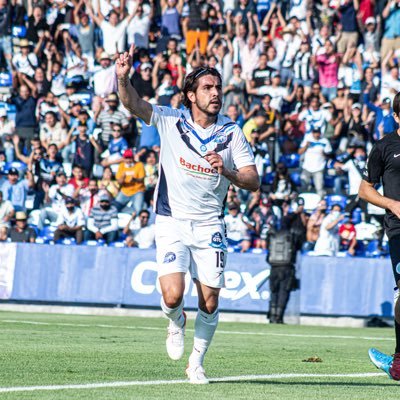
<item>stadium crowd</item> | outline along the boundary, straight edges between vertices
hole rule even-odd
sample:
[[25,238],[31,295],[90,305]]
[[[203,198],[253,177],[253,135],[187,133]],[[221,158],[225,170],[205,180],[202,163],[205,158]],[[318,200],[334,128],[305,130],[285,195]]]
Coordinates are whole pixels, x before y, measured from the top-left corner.
[[181,91],[185,75],[199,65],[214,67],[221,73],[224,97],[223,112],[240,125],[255,154],[256,165],[262,180],[262,191],[253,194],[231,187],[227,198],[226,219],[229,243],[234,250],[265,249],[269,231],[289,226],[301,242],[303,250],[316,255],[385,255],[385,241],[382,233],[383,212],[359,200],[357,194],[368,152],[375,141],[397,128],[391,109],[392,98],[400,90],[399,69],[400,41],[400,1],[394,0],[224,0],[4,0],[0,0],[0,143],[0,191],[0,241],[10,241],[103,244],[147,248],[154,245],[152,197],[158,176],[159,135],[156,129],[131,116],[118,101],[114,62],[117,54],[135,45],[135,60],[130,80],[140,95],[154,104],[182,108]]

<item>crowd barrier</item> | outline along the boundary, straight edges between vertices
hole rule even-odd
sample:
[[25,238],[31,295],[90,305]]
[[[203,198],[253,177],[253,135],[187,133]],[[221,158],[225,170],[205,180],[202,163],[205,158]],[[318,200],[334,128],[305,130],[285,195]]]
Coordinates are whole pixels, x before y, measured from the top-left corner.
[[[0,245],[0,300],[59,303],[100,304],[140,307],[160,307],[160,290],[156,277],[155,249],[145,250],[122,248],[5,243]],[[390,316],[393,312],[393,281],[389,259],[381,259],[315,257],[304,256],[299,259],[297,273],[300,280],[300,289],[292,293],[288,311],[289,315],[309,314],[313,315]],[[230,311],[264,313],[268,310],[270,269],[263,254],[235,254],[229,254],[226,274],[226,286],[221,292],[220,309]],[[187,308],[196,308],[197,298],[195,287],[187,275],[185,302]]]

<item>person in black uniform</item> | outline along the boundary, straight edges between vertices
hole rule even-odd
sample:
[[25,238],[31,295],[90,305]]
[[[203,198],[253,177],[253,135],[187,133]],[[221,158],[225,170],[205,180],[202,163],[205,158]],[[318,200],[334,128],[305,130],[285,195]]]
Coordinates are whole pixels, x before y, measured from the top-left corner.
[[[366,167],[363,172],[362,181],[359,191],[359,196],[366,201],[386,210],[384,222],[384,227],[389,240],[389,248],[395,281],[397,286],[395,300],[395,323],[396,345],[395,354],[392,356],[384,354],[373,348],[369,350],[369,355],[371,360],[377,368],[384,370],[393,380],[400,380],[400,303],[399,299],[400,277],[400,128],[395,131],[386,135],[375,144],[370,152]],[[398,125],[400,122],[400,92],[396,94],[393,103],[393,116]],[[379,194],[374,186],[380,183],[383,185],[384,195]]]

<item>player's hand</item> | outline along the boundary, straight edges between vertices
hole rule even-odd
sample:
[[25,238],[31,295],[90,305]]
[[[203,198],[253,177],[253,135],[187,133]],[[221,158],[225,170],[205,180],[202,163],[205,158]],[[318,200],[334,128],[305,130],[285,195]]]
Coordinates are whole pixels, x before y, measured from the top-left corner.
[[389,209],[396,217],[400,219],[400,201],[398,201],[392,200],[389,205]]
[[132,44],[129,50],[129,52],[125,52],[119,55],[119,56],[116,61],[116,74],[118,79],[123,79],[127,78],[132,67],[133,63],[133,56],[135,48],[135,44]]
[[206,154],[204,158],[219,174],[223,175],[225,171],[225,169],[223,161],[221,156],[214,151],[211,151]]

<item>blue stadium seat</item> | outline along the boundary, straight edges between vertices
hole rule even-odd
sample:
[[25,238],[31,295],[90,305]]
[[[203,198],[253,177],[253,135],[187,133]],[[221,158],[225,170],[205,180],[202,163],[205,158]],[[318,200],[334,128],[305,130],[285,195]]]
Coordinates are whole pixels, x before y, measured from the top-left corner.
[[291,175],[290,176],[293,182],[294,182],[296,186],[301,187],[302,184],[301,179],[301,174],[298,172],[293,172],[289,174]]
[[272,173],[268,173],[263,176],[262,181],[263,184],[272,184],[275,174],[273,171]]
[[24,38],[26,37],[27,29],[25,26],[13,26],[12,29],[12,37],[17,38]]
[[335,180],[336,177],[331,175],[324,175],[324,187],[327,188],[334,188],[334,184]]
[[367,243],[366,248],[365,255],[368,257],[380,257],[381,255],[381,251],[379,247],[379,240],[372,240]]
[[106,242],[105,241],[100,239],[101,240],[92,240],[84,241],[83,244],[84,245],[96,247],[100,247],[105,245]]
[[0,74],[0,87],[11,87],[12,85],[12,74],[8,72],[3,72],[1,73]]
[[328,208],[330,208],[335,204],[339,204],[343,209],[346,207],[347,201],[347,197],[343,195],[338,195],[332,194],[334,195],[327,195],[325,198]]
[[111,243],[110,243],[109,247],[122,248],[126,247],[125,246],[125,245],[124,241],[119,241]]
[[352,220],[353,224],[358,224],[362,222],[362,212],[361,208],[358,207],[354,209],[352,213]]
[[296,153],[292,154],[282,155],[278,161],[284,163],[287,168],[299,168],[300,164],[300,155]]
[[60,240],[56,242],[56,244],[67,245],[76,245],[76,239],[74,238],[63,238],[65,239],[60,239]]
[[54,236],[54,233],[57,228],[54,226],[45,226],[40,232],[40,237],[50,239],[48,240],[53,240]]

